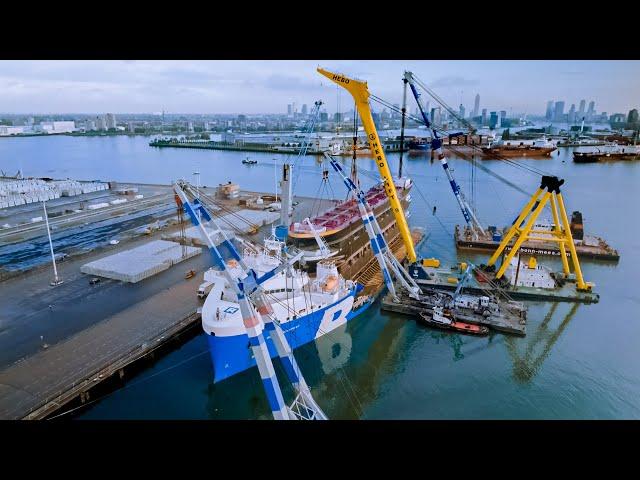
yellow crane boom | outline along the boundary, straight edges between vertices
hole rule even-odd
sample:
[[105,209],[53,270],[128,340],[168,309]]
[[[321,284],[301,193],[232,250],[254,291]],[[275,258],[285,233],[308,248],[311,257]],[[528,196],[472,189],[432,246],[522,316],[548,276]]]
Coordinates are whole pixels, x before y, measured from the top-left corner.
[[369,103],[369,92],[366,82],[347,77],[343,75],[334,73],[318,67],[318,72],[340,86],[346,89],[353,97],[367,136],[371,151],[375,158],[378,169],[383,180],[386,194],[390,202],[392,212],[406,248],[409,261],[413,264],[417,259],[415,249],[409,228],[403,209],[397,195],[397,191],[373,120]]

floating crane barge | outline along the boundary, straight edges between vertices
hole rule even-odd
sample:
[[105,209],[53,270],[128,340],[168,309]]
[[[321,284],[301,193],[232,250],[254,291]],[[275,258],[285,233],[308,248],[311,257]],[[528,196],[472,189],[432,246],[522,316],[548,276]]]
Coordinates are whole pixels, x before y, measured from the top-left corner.
[[[341,176],[347,188],[357,201],[358,210],[371,244],[371,249],[379,264],[384,280],[389,292],[382,302],[382,309],[412,315],[417,319],[433,317],[436,310],[441,312],[446,308],[457,322],[465,322],[473,324],[483,324],[512,333],[523,334],[526,321],[526,308],[517,302],[500,300],[494,296],[465,294],[461,294],[462,283],[454,294],[432,290],[423,292],[413,278],[416,271],[423,271],[423,262],[417,258],[415,247],[397,191],[374,125],[369,104],[369,92],[366,82],[347,77],[318,68],[320,73],[348,91],[353,97],[364,126],[381,177],[384,183],[384,189],[407,253],[409,268],[405,269],[390,252],[379,225],[374,215],[366,194],[357,188],[354,182],[344,174],[341,166],[326,153],[325,154],[334,170]],[[432,146],[442,155],[437,136],[432,142]]]

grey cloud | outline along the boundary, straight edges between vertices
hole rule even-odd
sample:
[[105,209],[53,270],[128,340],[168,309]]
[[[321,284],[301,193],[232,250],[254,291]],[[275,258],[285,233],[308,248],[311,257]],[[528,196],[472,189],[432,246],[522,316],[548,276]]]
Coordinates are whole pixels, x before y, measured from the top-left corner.
[[458,76],[445,76],[437,79],[427,86],[437,88],[455,87],[462,86],[475,86],[480,83],[474,79],[470,79]]
[[294,90],[302,90],[306,91],[313,90],[320,88],[320,78],[316,81],[307,80],[297,77],[279,74],[273,74],[266,78],[264,85],[267,88],[275,90],[285,90],[289,91]]

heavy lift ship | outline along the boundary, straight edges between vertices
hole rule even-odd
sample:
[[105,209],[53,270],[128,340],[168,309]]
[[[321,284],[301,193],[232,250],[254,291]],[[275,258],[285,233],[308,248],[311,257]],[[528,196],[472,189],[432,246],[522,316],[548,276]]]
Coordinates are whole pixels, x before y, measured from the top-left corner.
[[[523,305],[515,302],[501,300],[492,295],[475,296],[467,295],[455,297],[447,292],[439,292],[429,289],[421,290],[414,280],[415,271],[420,271],[424,268],[416,254],[414,244],[380,140],[372,118],[369,102],[369,92],[366,82],[318,68],[318,72],[349,92],[353,97],[384,185],[384,189],[407,253],[409,268],[409,272],[389,253],[389,249],[363,192],[357,190],[355,184],[343,174],[341,166],[330,158],[331,164],[336,172],[340,173],[347,188],[356,194],[362,220],[370,240],[373,252],[377,259],[389,292],[382,303],[381,308],[417,316],[423,313],[431,317],[440,311],[440,307],[449,309],[458,321],[479,324],[487,324],[505,331],[523,334],[526,315],[526,311]],[[391,273],[402,288],[397,290]]]

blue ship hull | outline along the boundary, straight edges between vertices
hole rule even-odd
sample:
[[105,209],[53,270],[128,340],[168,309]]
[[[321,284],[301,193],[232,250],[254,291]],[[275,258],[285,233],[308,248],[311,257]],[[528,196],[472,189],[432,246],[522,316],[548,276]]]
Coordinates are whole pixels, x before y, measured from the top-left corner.
[[[214,370],[214,384],[257,365],[249,345],[249,340],[246,334],[231,336],[222,336],[208,335],[209,348]],[[318,337],[330,332],[333,328],[325,326],[320,333],[320,327],[327,311],[341,304],[351,305],[351,302],[346,302],[350,297],[354,297],[363,287],[358,284],[350,293],[336,302],[310,314],[288,322],[282,326],[285,336],[292,350],[312,341]],[[277,357],[277,351],[274,343],[266,328],[263,332],[271,358]],[[369,301],[356,310],[346,313],[346,322],[362,313],[371,305],[372,300]],[[332,314],[334,320],[341,318],[339,306]]]

